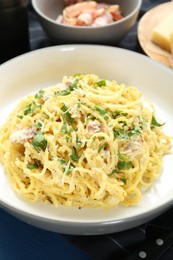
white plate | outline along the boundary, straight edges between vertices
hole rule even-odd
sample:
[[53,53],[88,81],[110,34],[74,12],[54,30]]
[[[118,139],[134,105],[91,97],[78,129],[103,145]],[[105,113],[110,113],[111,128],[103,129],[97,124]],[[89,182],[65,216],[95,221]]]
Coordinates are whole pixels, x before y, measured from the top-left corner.
[[[61,80],[64,75],[72,75],[75,73],[94,73],[103,78],[114,79],[127,85],[133,85],[141,90],[145,96],[155,103],[160,118],[166,121],[165,132],[170,135],[172,134],[173,124],[173,108],[172,104],[173,90],[172,86],[173,82],[173,71],[165,66],[161,65],[147,57],[133,52],[117,48],[111,47],[92,45],[62,45],[38,50],[18,57],[0,66],[0,124],[4,122],[5,118],[16,104],[17,100],[30,93],[39,89],[53,84]],[[0,169],[0,205],[6,210],[20,219],[35,226],[61,233],[68,234],[89,235],[110,233],[124,230],[141,224],[153,218],[164,211],[171,205],[173,198],[172,165],[173,155],[164,156],[164,166],[160,176],[151,189],[143,194],[143,198],[139,204],[132,207],[120,207],[106,211],[102,209],[80,209],[73,207],[65,207],[61,206],[56,209],[54,206],[41,203],[31,204],[18,197],[12,190],[2,167]]]

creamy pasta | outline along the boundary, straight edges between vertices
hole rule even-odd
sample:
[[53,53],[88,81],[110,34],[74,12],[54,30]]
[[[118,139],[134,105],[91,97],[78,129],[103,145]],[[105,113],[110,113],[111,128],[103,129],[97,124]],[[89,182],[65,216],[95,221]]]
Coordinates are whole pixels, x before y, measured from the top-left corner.
[[64,76],[62,82],[52,87],[40,90],[36,93],[21,100],[0,130],[0,159],[8,175],[9,180],[13,189],[30,202],[42,201],[51,203],[56,206],[61,205],[93,208],[98,207],[108,208],[115,207],[120,204],[131,206],[140,201],[142,197],[142,189],[151,186],[161,171],[163,155],[170,152],[171,138],[164,134],[162,128],[163,124],[159,122],[156,117],[153,104],[145,99],[136,87],[127,87],[123,84],[119,84],[115,81],[101,79],[95,74],[77,74],[73,76]]

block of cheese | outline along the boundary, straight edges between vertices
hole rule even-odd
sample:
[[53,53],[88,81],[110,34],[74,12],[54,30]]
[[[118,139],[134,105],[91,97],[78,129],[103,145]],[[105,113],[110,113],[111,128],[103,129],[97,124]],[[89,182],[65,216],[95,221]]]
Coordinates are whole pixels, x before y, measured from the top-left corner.
[[152,39],[151,37],[152,42],[153,42],[158,45],[163,49],[168,50],[166,51],[171,52],[170,34],[173,32],[173,11],[166,17],[153,29],[152,34]]

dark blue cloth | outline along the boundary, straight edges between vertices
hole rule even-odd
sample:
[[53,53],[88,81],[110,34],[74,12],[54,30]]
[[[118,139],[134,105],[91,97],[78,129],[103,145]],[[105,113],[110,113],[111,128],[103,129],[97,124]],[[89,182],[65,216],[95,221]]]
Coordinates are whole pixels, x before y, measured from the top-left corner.
[[[73,259],[77,260],[80,259],[84,260],[94,259],[98,260],[115,259],[130,260],[141,259],[156,260],[154,259],[165,260],[169,260],[173,259],[173,233],[172,229],[173,223],[173,208],[171,208],[157,218],[141,226],[125,231],[112,234],[96,236],[82,236],[62,235],[40,229],[26,224],[5,212],[4,210],[0,209],[0,260],[50,260],[61,259],[59,260]],[[52,45],[42,28],[34,12],[30,2],[29,3],[28,7],[29,25],[29,30],[30,50],[33,50],[46,47]],[[140,47],[137,37],[137,28],[139,19],[149,10],[157,5],[169,1],[157,0],[143,0],[143,1],[138,20],[125,38],[118,44],[116,46],[145,54]],[[153,252],[152,257],[149,257],[149,253]],[[154,255],[155,250],[160,252]]]
[[57,233],[47,231],[34,227],[19,220],[5,212],[4,210],[0,209],[0,260],[65,260],[72,259],[79,260],[81,259],[86,260],[90,259],[85,255],[85,253],[74,247],[70,243]]

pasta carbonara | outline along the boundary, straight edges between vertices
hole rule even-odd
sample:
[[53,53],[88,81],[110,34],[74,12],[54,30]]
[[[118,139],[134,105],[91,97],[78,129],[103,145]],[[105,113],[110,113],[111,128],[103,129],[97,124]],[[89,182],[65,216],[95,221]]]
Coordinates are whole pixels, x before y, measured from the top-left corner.
[[156,118],[153,104],[144,99],[140,91],[133,87],[127,87],[114,81],[100,79],[97,75],[89,74],[83,75],[77,74],[73,76],[64,76],[62,82],[50,88],[42,89],[36,93],[25,98],[19,103],[0,130],[0,159],[8,175],[12,188],[30,202],[42,201],[51,203],[56,206],[61,205],[69,206],[88,207],[92,208],[97,207],[110,208],[122,204],[129,206],[135,204],[141,200],[143,189],[149,187],[159,175],[161,171],[163,155],[170,152],[171,144],[171,139],[162,132],[162,124]]

